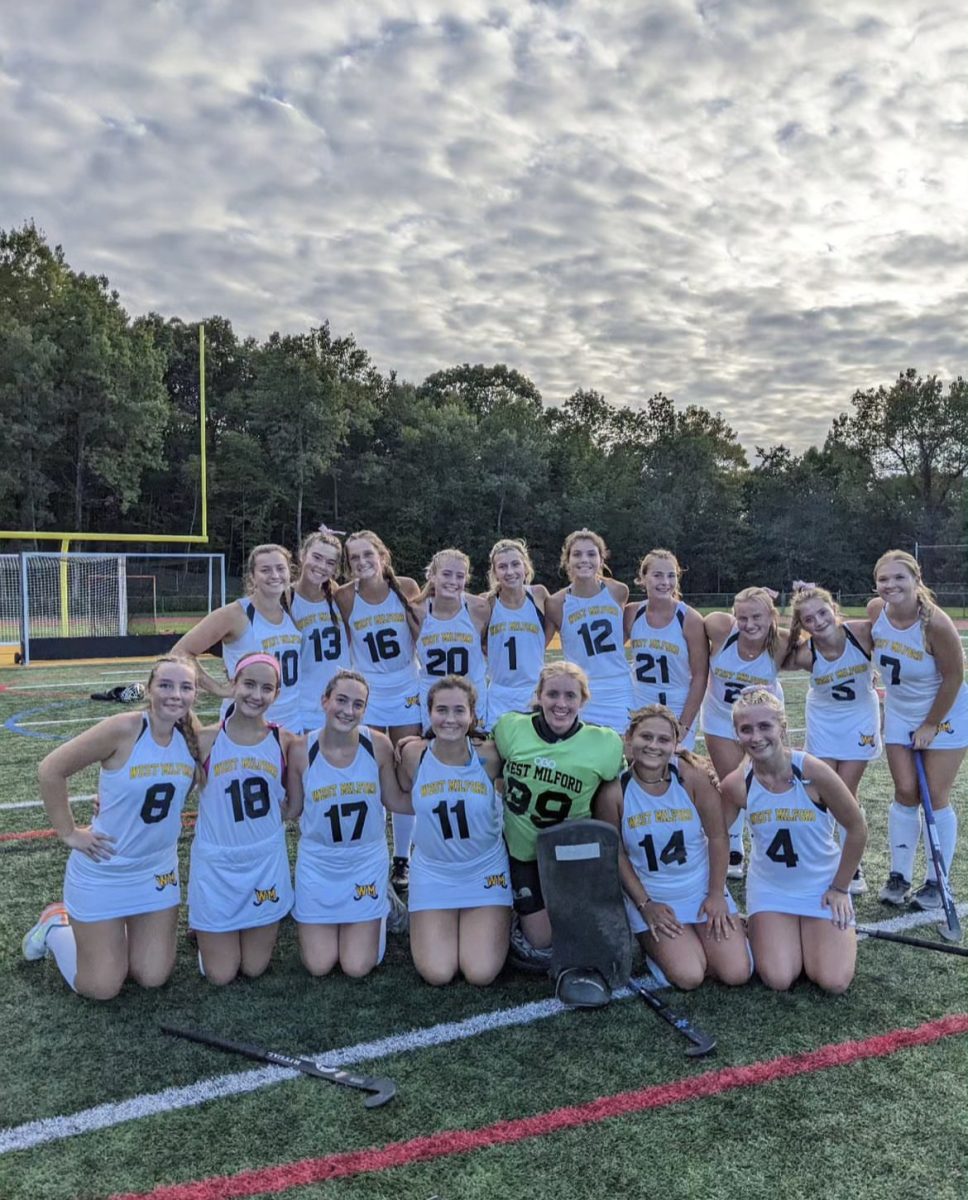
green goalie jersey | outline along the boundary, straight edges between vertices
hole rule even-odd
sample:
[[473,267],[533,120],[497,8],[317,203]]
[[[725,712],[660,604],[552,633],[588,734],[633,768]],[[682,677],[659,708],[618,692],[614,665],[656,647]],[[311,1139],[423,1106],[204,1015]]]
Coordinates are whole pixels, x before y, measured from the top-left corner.
[[623,763],[623,745],[618,733],[601,725],[580,725],[562,738],[541,736],[539,714],[508,712],[499,719],[493,733],[495,743],[504,763],[505,836],[511,856],[520,860],[534,860],[536,856],[536,836],[540,830],[566,820],[589,817],[595,792],[600,782],[617,778]]

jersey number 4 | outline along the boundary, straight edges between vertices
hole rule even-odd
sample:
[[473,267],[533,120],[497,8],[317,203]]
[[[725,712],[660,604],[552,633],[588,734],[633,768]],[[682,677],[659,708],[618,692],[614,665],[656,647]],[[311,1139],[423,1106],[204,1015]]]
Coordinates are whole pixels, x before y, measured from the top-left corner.
[[799,858],[794,849],[790,830],[786,828],[779,828],[766,851],[767,857],[777,864],[781,864],[788,868],[796,868]]

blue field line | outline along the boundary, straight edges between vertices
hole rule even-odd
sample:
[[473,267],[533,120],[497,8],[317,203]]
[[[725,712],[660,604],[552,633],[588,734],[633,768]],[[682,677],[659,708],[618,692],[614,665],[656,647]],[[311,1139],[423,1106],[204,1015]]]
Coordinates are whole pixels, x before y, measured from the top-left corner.
[[4,730],[21,736],[43,740],[49,740],[60,741],[67,740],[68,735],[37,732],[33,730],[22,728],[20,723],[27,718],[61,707],[76,707],[76,701],[55,701],[42,706],[19,711],[7,718],[4,722]]

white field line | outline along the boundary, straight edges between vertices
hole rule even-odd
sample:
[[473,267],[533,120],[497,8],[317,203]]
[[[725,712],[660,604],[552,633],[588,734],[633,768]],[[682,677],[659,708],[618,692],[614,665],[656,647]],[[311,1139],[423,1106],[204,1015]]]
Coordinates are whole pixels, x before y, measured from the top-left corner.
[[[298,1072],[284,1068],[266,1067],[202,1079],[184,1087],[168,1088],[156,1093],[144,1093],[124,1101],[108,1103],[63,1116],[42,1119],[0,1130],[0,1155],[50,1143],[67,1137],[91,1132],[145,1117],[196,1106],[210,1100],[251,1092],[298,1076]],[[499,1029],[528,1024],[569,1011],[557,999],[549,999],[389,1036],[373,1041],[335,1049],[313,1057],[319,1065],[355,1065],[397,1054],[445,1045]],[[937,922],[937,914],[915,912],[883,922],[871,923],[869,927],[895,932]],[[614,994],[614,1000],[624,1000],[635,994],[624,988]],[[968,902],[958,905],[959,915],[968,916]]]
[[[4,811],[38,807],[43,807],[42,801],[38,799],[36,800],[28,800],[13,802],[6,802],[0,803],[0,811]],[[80,794],[68,797],[68,802],[72,804],[80,802],[92,801],[96,798],[96,794]]]
[[10,684],[6,686],[5,691],[11,693],[17,693],[36,690],[73,689],[102,685],[105,679],[112,678],[130,678],[132,671],[123,672],[113,671],[101,673],[98,678],[91,680],[85,680],[69,682],[56,682],[29,684]]
[[[72,718],[36,720],[17,722],[16,729],[86,723],[93,725],[102,720],[103,716],[96,717],[84,716]],[[217,716],[219,709],[208,711],[196,711],[197,717],[212,717]],[[106,715],[114,715],[108,713]]]

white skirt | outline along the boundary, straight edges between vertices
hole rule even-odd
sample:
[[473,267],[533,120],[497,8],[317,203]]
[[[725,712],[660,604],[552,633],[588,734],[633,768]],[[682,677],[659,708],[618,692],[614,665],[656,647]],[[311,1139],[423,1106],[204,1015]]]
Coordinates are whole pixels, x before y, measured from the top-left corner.
[[292,909],[293,893],[284,831],[280,830],[277,835],[258,844],[242,847],[227,847],[208,844],[194,839],[191,851],[188,893],[188,919],[191,928],[205,932],[228,932],[267,925],[278,921]]
[[172,848],[155,857],[122,861],[113,860],[97,863],[75,850],[68,857],[64,886],[64,902],[70,917],[82,922],[93,922],[128,917],[178,906],[181,901],[177,848]]
[[409,882],[408,905],[410,911],[466,909],[487,906],[512,906],[512,896],[509,861],[506,847],[502,839],[494,848],[474,859],[462,861],[428,860],[416,847],[411,857]]
[[296,862],[294,920],[306,924],[349,924],[381,919],[389,913],[388,881],[389,873],[389,853],[385,840],[380,840],[350,849],[337,849],[303,838],[299,843]]

